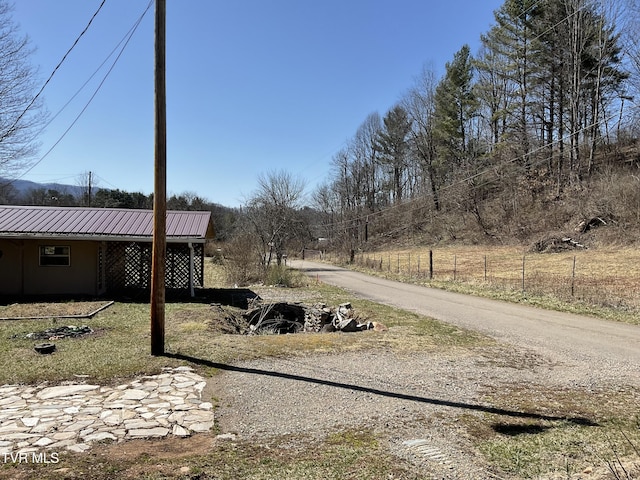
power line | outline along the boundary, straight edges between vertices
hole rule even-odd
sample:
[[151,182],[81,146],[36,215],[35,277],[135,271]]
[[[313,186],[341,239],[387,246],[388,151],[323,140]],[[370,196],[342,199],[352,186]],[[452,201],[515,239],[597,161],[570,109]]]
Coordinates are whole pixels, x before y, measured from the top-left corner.
[[115,54],[118,49],[127,39],[131,35],[133,30],[137,28],[138,20],[127,32],[100,64],[88,78],[69,99],[56,113],[43,127],[39,133],[42,133],[70,104],[84,89],[103,67],[111,57]]
[[124,44],[113,62],[97,87],[85,105],[69,126],[42,157],[14,179],[9,184],[16,180],[21,178],[42,162],[57,146],[74,126],[87,109],[100,90],[118,62],[132,37],[148,11],[152,5],[154,0],[150,0],[146,8],[129,31]]
[[76,46],[87,31],[107,0],[102,0],[102,2],[85,27],[75,40],[70,48],[69,48],[60,61],[53,70],[38,92],[27,106],[15,120],[10,128],[6,131],[5,135],[0,138],[0,142],[13,132],[19,122],[35,103],[58,70],[71,52]]

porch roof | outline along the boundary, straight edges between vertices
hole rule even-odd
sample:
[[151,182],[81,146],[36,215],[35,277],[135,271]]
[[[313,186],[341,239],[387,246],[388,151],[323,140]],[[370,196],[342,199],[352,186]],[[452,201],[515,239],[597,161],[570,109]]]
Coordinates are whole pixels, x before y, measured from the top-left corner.
[[[153,210],[120,209],[76,207],[22,206],[0,205],[0,237],[21,238],[33,238],[89,240],[108,240],[151,241],[153,234]],[[167,211],[166,232],[168,242],[186,242],[203,243],[208,239],[213,238],[213,227],[210,211]]]

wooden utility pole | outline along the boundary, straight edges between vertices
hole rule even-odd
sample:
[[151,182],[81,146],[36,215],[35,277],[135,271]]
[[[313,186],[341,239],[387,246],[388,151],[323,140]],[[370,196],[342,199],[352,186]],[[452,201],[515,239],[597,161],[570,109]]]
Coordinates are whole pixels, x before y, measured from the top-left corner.
[[92,191],[92,173],[93,172],[89,171],[88,178],[88,199],[87,203],[88,207],[91,207]]
[[165,319],[165,268],[166,246],[166,94],[165,71],[165,38],[166,16],[166,0],[156,0],[155,15],[155,142],[154,175],[153,237],[152,258],[151,289],[151,355],[164,355]]

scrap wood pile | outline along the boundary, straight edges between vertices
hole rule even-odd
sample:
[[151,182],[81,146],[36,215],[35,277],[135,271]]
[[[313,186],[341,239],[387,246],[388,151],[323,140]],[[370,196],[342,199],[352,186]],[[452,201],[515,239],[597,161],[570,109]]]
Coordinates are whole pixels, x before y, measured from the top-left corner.
[[[39,340],[43,339],[50,340],[56,340],[68,337],[77,337],[93,333],[93,330],[89,327],[85,325],[79,326],[70,325],[66,326],[56,327],[37,332],[32,332],[25,335],[25,338]],[[17,338],[17,335],[13,336]]]
[[[237,317],[226,312],[226,317],[229,322],[233,323],[235,332],[243,334],[282,334],[308,332],[355,332],[369,330],[384,331],[387,327],[377,322],[364,321],[356,315],[350,303],[344,303],[333,309],[323,304],[309,306],[298,303],[279,302],[260,305],[250,309],[241,314],[242,320]],[[212,308],[220,310],[221,306],[213,303]]]

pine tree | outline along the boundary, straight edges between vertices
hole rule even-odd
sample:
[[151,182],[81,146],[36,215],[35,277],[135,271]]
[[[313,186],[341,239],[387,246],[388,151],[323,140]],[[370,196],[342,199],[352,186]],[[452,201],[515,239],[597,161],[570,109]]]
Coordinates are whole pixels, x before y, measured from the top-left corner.
[[403,197],[405,180],[405,170],[408,151],[408,137],[411,127],[411,123],[407,114],[402,106],[397,105],[388,111],[383,120],[383,127],[378,136],[376,144],[380,154],[380,160],[382,165],[390,168],[390,192],[392,195],[394,204],[402,201]]
[[469,162],[472,152],[470,151],[471,137],[469,131],[469,126],[478,109],[478,102],[472,85],[473,69],[469,46],[465,45],[455,54],[452,62],[446,64],[446,74],[436,88],[435,97],[434,126],[434,140],[440,161],[449,163],[451,169],[455,166],[464,166]]
[[481,37],[483,45],[493,58],[500,59],[501,63],[494,63],[490,66],[498,70],[491,72],[503,80],[503,93],[507,99],[501,113],[504,117],[504,123],[507,127],[503,137],[516,147],[516,151],[523,161],[524,166],[529,170],[530,162],[531,141],[529,126],[531,103],[531,84],[534,73],[533,54],[537,49],[534,22],[541,12],[540,0],[506,0],[502,7],[494,13],[496,23],[487,34]]

